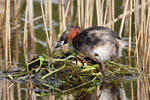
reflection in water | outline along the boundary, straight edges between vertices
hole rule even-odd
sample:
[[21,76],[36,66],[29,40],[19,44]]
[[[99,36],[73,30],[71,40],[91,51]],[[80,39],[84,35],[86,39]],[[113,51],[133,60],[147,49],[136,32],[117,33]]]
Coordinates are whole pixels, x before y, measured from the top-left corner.
[[102,90],[101,93],[99,100],[127,100],[127,98],[125,92],[123,88],[119,86],[112,86],[111,88],[107,88]]
[[[133,84],[127,81],[126,83],[122,82],[123,86],[118,85],[110,84],[112,82],[109,82],[109,85],[104,84],[100,86],[100,91],[96,92],[92,94],[81,94],[80,97],[77,97],[78,99],[83,100],[127,100],[128,97],[132,100],[149,100],[150,98],[150,91],[149,78],[147,77],[143,77],[134,82],[133,80]],[[0,81],[0,100],[56,100],[60,99],[63,100],[75,100],[75,98],[72,94],[66,95],[58,95],[57,93],[53,92],[51,93],[49,88],[46,92],[48,91],[50,95],[46,96],[42,95],[43,90],[42,89],[38,90],[37,87],[34,87],[33,80],[31,82],[31,80],[25,83],[26,82],[20,82],[16,83],[12,81],[5,79],[1,80]],[[14,60],[16,68],[19,61],[22,65],[24,61],[24,60],[22,48],[22,36],[21,32],[24,30],[22,29],[17,28],[19,24],[19,26],[25,26],[18,22],[20,18],[24,19],[24,15],[25,7],[20,4],[21,2],[20,1],[22,0],[18,0],[18,10],[15,9],[14,13],[15,16],[18,15],[17,19],[16,17],[16,22],[14,23],[16,28],[13,29],[15,32],[12,31],[12,46],[13,45],[13,41],[15,41],[15,46],[12,47],[12,59],[16,59]],[[37,45],[33,44],[36,43],[31,40],[35,40],[33,37],[33,36],[30,36],[28,43],[29,43],[29,47],[28,48],[24,46],[24,47],[29,52],[25,52],[27,56],[27,58],[32,58],[31,56],[36,53],[40,53],[40,54],[44,52],[46,47],[44,43],[40,41]],[[35,26],[34,26],[33,22],[29,23],[30,25],[31,23],[31,27],[27,27],[28,31],[30,34],[34,33],[33,27],[37,27],[36,31],[35,29],[35,34],[38,38],[36,40],[45,40],[45,35],[40,33],[44,33],[43,22],[42,23],[41,20],[35,21]],[[3,27],[1,25],[0,30],[0,66],[5,63],[2,62],[4,62],[2,57],[4,57],[3,42],[3,37],[2,33],[4,33]],[[38,15],[42,16],[39,14],[40,10],[40,7],[38,2],[38,5],[35,5],[35,18]],[[54,21],[58,29],[58,16],[55,11],[52,15],[55,15],[55,19]],[[69,11],[70,18],[66,17],[68,21],[68,22],[72,22],[73,19],[70,19],[73,13]],[[0,14],[2,14],[2,8],[5,8],[3,3],[1,3],[0,8]],[[42,97],[38,96],[37,97],[36,91],[41,92]],[[23,15],[22,13],[18,13],[23,6]],[[52,6],[56,9],[58,9],[58,5],[54,5]],[[45,49],[40,49],[43,48],[44,47],[40,45],[38,44],[43,44]],[[97,96],[98,92],[100,94],[99,99]],[[57,0],[53,0],[54,3],[54,1],[58,4]],[[30,16],[31,20],[34,16]],[[145,51],[147,48],[147,46],[143,46],[146,48]],[[77,90],[73,93],[76,94]],[[6,1],[4,0],[0,0],[0,2],[2,1]],[[40,27],[39,28],[40,24],[43,27]],[[143,30],[139,28],[138,28],[136,29]],[[1,18],[1,22],[2,20],[4,18]],[[22,19],[23,23],[25,22]],[[147,64],[148,67],[150,64]],[[37,0],[35,1],[39,1],[41,0]],[[54,36],[57,34],[53,34]],[[15,37],[14,39],[14,35],[16,35]],[[144,59],[147,57],[143,57]],[[71,9],[68,10],[72,10],[72,7]],[[149,44],[146,42],[145,42],[145,43]],[[143,53],[143,52],[144,51],[140,52]],[[145,36],[147,35],[142,35]],[[3,69],[2,67],[0,68]],[[1,72],[0,75],[1,77]]]
[[14,98],[14,87],[13,82],[12,84],[9,80],[5,79],[4,80],[0,82],[0,99],[3,100],[14,100],[13,96]]
[[97,97],[96,95],[98,94],[96,92],[92,94],[89,94],[78,100],[128,100],[126,96],[126,94],[121,82],[112,82],[106,83],[107,82],[103,83],[100,87],[100,91],[97,92],[99,93]]
[[[118,80],[108,81],[108,80],[104,82],[100,85],[100,91],[98,91],[99,95],[97,95],[97,92],[92,93],[94,94],[82,92],[81,94],[77,96],[78,91],[74,91],[73,94],[70,94],[60,95],[57,93],[53,91],[49,92],[46,92],[49,94],[45,95],[44,94],[44,90],[39,90],[39,86],[41,88],[42,88],[42,84],[37,87],[33,84],[35,82],[32,80],[30,80],[26,82],[22,82],[16,83],[12,81],[5,79],[1,80],[0,83],[0,100],[61,100],[59,99],[64,100],[149,100],[150,88],[149,81],[149,77],[144,76],[139,79],[136,80],[138,81],[133,81],[133,88],[130,88],[130,81],[126,82],[121,82]],[[38,93],[41,92],[41,96],[38,96],[37,92],[38,90]],[[137,88],[137,94],[135,91]],[[50,89],[46,89],[49,91],[50,91]],[[134,93],[133,91],[131,90],[134,90]],[[133,92],[133,94],[131,93]]]

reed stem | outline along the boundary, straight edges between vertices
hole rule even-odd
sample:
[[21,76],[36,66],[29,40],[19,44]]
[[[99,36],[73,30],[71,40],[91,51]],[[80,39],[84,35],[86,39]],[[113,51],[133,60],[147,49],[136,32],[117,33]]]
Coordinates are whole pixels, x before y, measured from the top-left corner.
[[8,58],[9,60],[9,65],[11,69],[11,51],[10,40],[11,42],[10,37],[11,33],[10,24],[10,0],[8,0],[4,3],[6,3],[6,19],[5,23],[6,21],[5,28],[5,68],[4,69],[5,71],[8,70]]
[[44,9],[43,5],[42,0],[40,0],[41,8],[43,19],[45,29],[46,35],[46,39],[48,47],[48,49],[50,54],[50,56],[52,52],[50,42],[48,31],[46,21],[44,10]]
[[131,65],[131,39],[132,25],[132,0],[130,0],[130,9],[129,22],[129,39],[128,52],[128,59],[129,57],[128,61],[130,67]]
[[28,47],[28,34],[27,25],[28,11],[28,7],[29,5],[28,4],[29,0],[27,0],[26,8],[25,13],[25,17],[24,30],[24,36],[23,41],[24,49],[23,47],[24,51],[25,62],[26,66],[28,62],[28,53],[27,55],[28,51],[27,49]]
[[124,24],[125,19],[125,15],[127,11],[128,4],[129,0],[126,0],[125,8],[124,8],[122,21],[121,22],[119,34],[120,38],[122,36],[122,32]]

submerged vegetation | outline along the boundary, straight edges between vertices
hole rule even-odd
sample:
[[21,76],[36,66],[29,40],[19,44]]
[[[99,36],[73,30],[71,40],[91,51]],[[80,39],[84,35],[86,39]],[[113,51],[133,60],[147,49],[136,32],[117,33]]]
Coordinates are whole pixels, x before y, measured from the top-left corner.
[[[63,94],[76,90],[79,95],[86,91],[87,93],[98,90],[100,85],[104,82],[101,81],[112,79],[109,84],[113,84],[118,80],[124,80],[129,78],[129,76],[137,76],[142,73],[146,74],[150,74],[150,0],[105,0],[53,0],[58,1],[55,5],[52,0],[38,0],[38,2],[34,2],[34,0],[0,0],[0,67],[1,71],[0,78],[7,78],[14,81],[22,81],[28,83],[27,86],[30,95],[30,89],[34,88],[33,83],[37,83],[38,88],[44,91],[44,93],[49,93],[50,89],[52,92],[59,92]],[[66,45],[58,50],[54,49],[55,43],[64,30],[72,26],[79,26],[83,29],[92,26],[97,26],[95,25],[108,27],[114,30],[118,33],[120,37],[127,37],[123,39],[129,42],[129,44],[124,53],[122,59],[113,62],[109,61],[104,62],[105,67],[108,69],[108,73],[105,76],[105,78],[99,70],[99,64],[94,64],[86,65],[85,62],[79,60],[77,55],[74,52],[66,56],[62,53],[70,51],[70,46]],[[149,85],[149,80],[144,78],[145,79],[137,79],[138,81],[135,88],[137,88],[137,98],[142,98],[145,100],[150,97],[146,96],[150,93],[147,83],[145,86],[146,81]],[[134,100],[133,81],[130,81],[131,92],[131,96],[132,100]],[[55,98],[52,93],[50,97],[54,100]],[[15,67],[20,71],[13,71]],[[63,100],[67,100],[64,95]],[[144,93],[140,93],[139,91],[144,91]],[[47,95],[45,94],[36,94],[39,95]],[[32,96],[29,96],[30,100],[31,100]],[[42,55],[43,51],[46,54]],[[19,70],[20,66],[23,69]],[[80,63],[82,65],[77,65]],[[123,78],[127,76],[128,78]],[[144,95],[145,92],[147,95]],[[32,84],[32,80],[34,80]]]

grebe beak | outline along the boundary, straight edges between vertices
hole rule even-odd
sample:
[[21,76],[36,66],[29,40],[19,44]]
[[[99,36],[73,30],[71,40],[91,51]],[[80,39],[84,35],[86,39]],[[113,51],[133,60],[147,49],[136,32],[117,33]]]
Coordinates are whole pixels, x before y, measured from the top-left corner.
[[64,45],[64,41],[59,41],[55,47],[56,48],[60,47],[60,46]]

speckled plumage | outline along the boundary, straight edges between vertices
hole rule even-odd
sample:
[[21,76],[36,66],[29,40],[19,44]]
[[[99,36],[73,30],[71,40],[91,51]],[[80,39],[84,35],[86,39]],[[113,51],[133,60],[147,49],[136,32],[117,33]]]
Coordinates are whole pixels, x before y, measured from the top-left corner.
[[[78,27],[74,27],[79,30],[77,31],[75,31],[80,33],[75,33],[78,35],[73,35],[75,32],[69,33],[71,32],[68,31],[72,29],[70,29],[64,32],[60,38],[59,42],[60,42],[63,40],[66,42],[64,43],[71,42],[69,41],[65,41],[68,40],[67,37],[68,34],[74,36],[74,38],[72,38],[72,42],[75,49],[76,50],[86,56],[96,61],[97,62],[103,61],[114,60],[121,56],[121,52],[123,48],[124,48],[127,43],[127,42],[121,40],[121,39],[117,33],[110,29],[105,27],[99,26],[93,26],[95,27],[90,27],[82,31]],[[61,45],[58,45],[59,43],[57,45],[56,47],[58,47]]]

